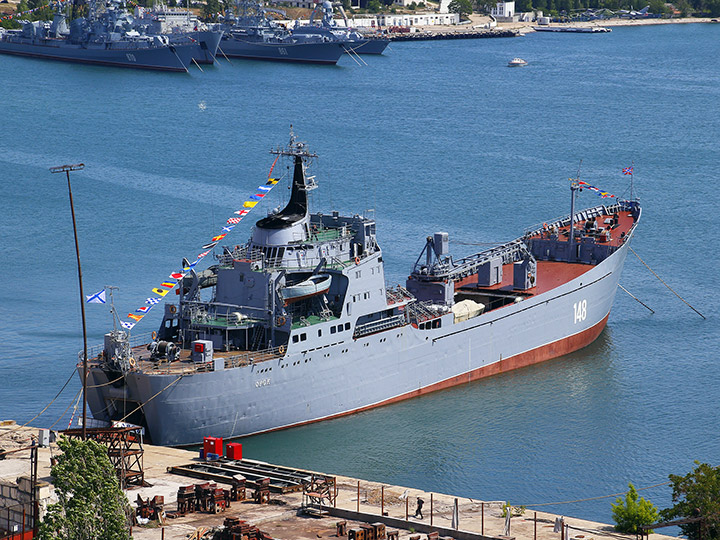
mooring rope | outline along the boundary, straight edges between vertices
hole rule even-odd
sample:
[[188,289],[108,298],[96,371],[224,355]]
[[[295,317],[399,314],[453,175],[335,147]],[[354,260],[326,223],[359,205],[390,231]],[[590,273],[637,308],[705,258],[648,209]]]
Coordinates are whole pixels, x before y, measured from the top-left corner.
[[12,433],[25,427],[44,413],[58,398],[65,389],[72,379],[75,373],[75,368],[68,379],[56,395],[39,413],[29,420],[26,423],[9,430],[1,435],[0,436],[12,434]]
[[689,307],[698,314],[704,319],[707,318],[684,299],[676,292],[653,270],[649,266],[632,248],[633,247],[628,246],[630,250],[650,272],[674,294]]
[[617,286],[621,289],[638,302],[654,314],[655,312],[654,310],[641,301],[620,284]]
[[148,403],[163,392],[182,379],[185,376],[181,375],[179,377],[170,383],[151,397],[148,400],[141,404],[129,413],[119,420],[119,422],[123,422],[129,417]]
[[[548,506],[554,505],[567,504],[597,500],[608,498],[617,497],[625,495],[630,491],[625,491],[623,492],[607,495],[587,498],[574,500],[556,502],[548,503],[526,504],[521,506],[529,507]],[[664,482],[645,487],[640,488],[636,488],[636,491],[641,491],[658,487],[671,484],[671,482],[669,481]],[[520,506],[518,505],[512,505],[515,506]]]

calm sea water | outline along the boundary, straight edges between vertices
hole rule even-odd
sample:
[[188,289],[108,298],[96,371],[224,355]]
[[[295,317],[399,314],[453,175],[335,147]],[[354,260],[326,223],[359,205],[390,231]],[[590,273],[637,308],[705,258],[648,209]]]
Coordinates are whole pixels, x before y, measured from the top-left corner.
[[[628,180],[619,171],[633,162],[645,215],[632,246],[653,269],[708,318],[703,320],[673,296],[630,253],[621,283],[655,310],[654,316],[620,290],[607,328],[596,342],[582,351],[536,366],[351,417],[244,440],[245,454],[258,459],[465,496],[530,505],[595,497],[665,481],[669,473],[687,473],[695,459],[720,464],[720,383],[718,306],[720,302],[717,148],[720,130],[720,24],[616,28],[608,35],[531,35],[523,38],[394,44],[388,53],[359,66],[346,56],[337,67],[292,66],[239,61],[187,75],[136,72],[0,57],[0,180],[3,192],[0,255],[5,268],[0,287],[0,417],[28,421],[53,398],[71,374],[82,344],[72,229],[64,177],[48,173],[51,166],[84,161],[87,169],[72,176],[87,295],[107,285],[118,286],[118,309],[133,310],[185,255],[191,258],[265,176],[271,162],[269,147],[286,142],[289,126],[321,156],[314,170],[322,188],[314,192],[314,208],[352,212],[375,209],[390,285],[403,281],[429,233],[449,231],[453,254],[469,253],[473,244],[512,239],[527,226],[569,212],[568,177],[575,176],[582,159],[581,178],[618,195],[627,194]],[[610,499],[537,508],[610,522]],[[33,425],[66,427],[66,410],[80,386],[77,378]],[[99,343],[110,322],[107,307],[89,305],[90,344]],[[642,492],[661,508],[670,504],[670,489],[662,487]],[[227,240],[240,243],[249,235],[251,222],[244,222]],[[255,218],[287,196],[287,190],[277,189]],[[507,69],[506,62],[516,55],[530,61],[526,69]],[[137,329],[151,331],[158,320],[149,316]],[[584,192],[579,204],[591,206],[599,199]]]

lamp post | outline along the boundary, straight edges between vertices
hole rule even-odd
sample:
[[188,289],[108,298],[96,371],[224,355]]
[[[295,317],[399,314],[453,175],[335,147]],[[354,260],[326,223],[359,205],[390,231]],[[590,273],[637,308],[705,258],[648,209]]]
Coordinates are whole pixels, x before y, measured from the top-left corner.
[[84,169],[84,164],[80,164],[64,165],[50,168],[50,173],[66,173],[67,182],[72,219],[76,251],[81,307],[81,311],[83,338],[83,366],[82,389],[83,396],[82,429],[82,439],[87,440],[86,426],[87,422],[87,399],[86,392],[87,388],[86,384],[88,370],[87,357],[87,338],[85,312],[85,300],[83,288],[82,275],[75,214],[69,172]]

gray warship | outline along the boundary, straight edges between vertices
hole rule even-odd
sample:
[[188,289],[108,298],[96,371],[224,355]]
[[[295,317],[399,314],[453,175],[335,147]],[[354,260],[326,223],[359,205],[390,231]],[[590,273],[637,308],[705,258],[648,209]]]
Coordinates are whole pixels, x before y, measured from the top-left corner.
[[377,241],[375,220],[369,215],[309,212],[307,192],[318,185],[305,171],[316,155],[292,136],[288,145],[271,152],[292,162],[292,192],[286,207],[257,221],[247,244],[225,246],[212,267],[182,276],[177,283],[178,302],[166,304],[162,324],[152,335],[137,335],[115,328],[89,355],[88,402],[95,419],[130,422],[143,426],[154,444],[180,446],[201,442],[204,436],[237,437],[297,426],[366,410],[543,361],[578,350],[596,339],[607,323],[630,241],[642,214],[637,200],[618,200],[576,212],[575,195],[589,183],[571,182],[571,214],[530,228],[513,241],[456,260],[450,253],[448,233],[438,232],[428,236],[404,286],[389,287],[385,282],[383,253]]
[[219,24],[207,24],[200,21],[196,15],[188,9],[171,8],[163,4],[157,4],[151,9],[136,7],[134,25],[141,33],[153,35],[161,34],[169,36],[171,43],[189,38],[196,42],[196,47],[192,58],[200,64],[213,64],[215,59],[223,32]]
[[[345,42],[346,53],[353,52],[359,54],[382,54],[390,43],[389,39],[373,34],[362,33],[356,29],[350,27],[342,3],[334,3],[327,0],[317,3],[310,16],[309,24],[303,25],[297,25],[292,28],[293,35],[313,35],[326,36],[332,40],[339,40]],[[333,17],[333,6],[337,6],[341,13],[345,23],[344,27],[339,26]],[[320,14],[320,21],[316,24],[315,19]]]
[[347,50],[346,41],[328,38],[327,36],[294,34],[268,16],[269,12],[278,11],[251,0],[244,0],[236,3],[237,15],[228,15],[223,27],[224,33],[219,50],[227,56],[249,59],[334,65]]
[[0,33],[0,53],[22,56],[87,64],[180,72],[186,72],[198,43],[191,39],[171,41],[167,35],[150,35],[142,34],[127,27],[121,10],[117,9],[117,3],[110,4],[104,12],[98,14],[94,2],[90,2],[90,15],[72,20],[68,26],[64,11],[60,4],[56,7],[52,24],[43,21],[25,22],[20,30],[6,30]]

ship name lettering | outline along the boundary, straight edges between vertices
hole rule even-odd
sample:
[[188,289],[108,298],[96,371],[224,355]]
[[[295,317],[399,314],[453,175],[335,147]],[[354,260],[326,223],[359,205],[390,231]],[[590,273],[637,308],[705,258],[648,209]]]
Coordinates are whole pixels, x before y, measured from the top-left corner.
[[136,62],[136,58],[134,54],[130,53],[126,53],[127,60],[131,62]]
[[287,56],[288,54],[286,48],[281,47],[280,46],[278,50],[281,55]]
[[270,385],[270,379],[268,378],[264,378],[266,379],[261,379],[255,382],[255,386],[258,388]]
[[585,320],[587,315],[587,300],[583,300],[573,304],[574,310],[574,323],[576,324]]

